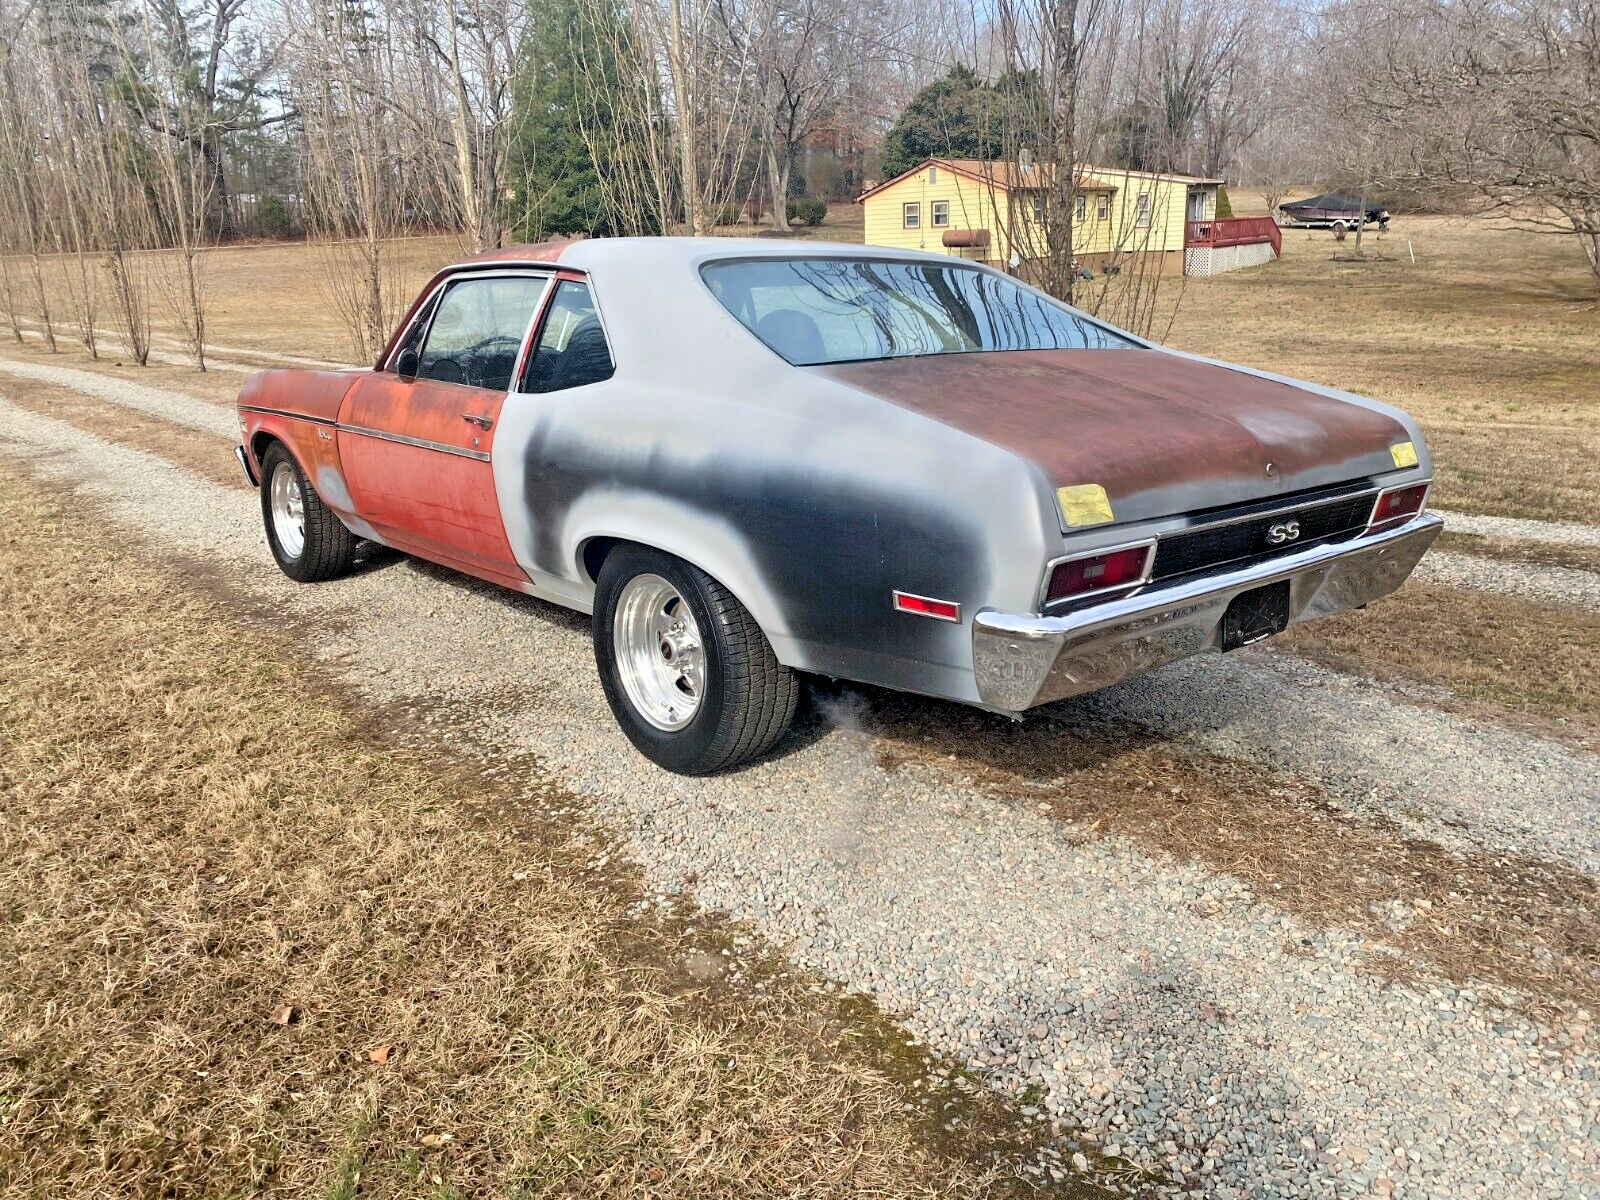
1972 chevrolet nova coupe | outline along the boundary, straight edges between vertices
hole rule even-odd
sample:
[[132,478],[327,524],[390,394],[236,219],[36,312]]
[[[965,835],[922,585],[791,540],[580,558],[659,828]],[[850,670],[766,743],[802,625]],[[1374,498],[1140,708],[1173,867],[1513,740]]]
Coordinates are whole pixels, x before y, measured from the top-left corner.
[[801,671],[882,685],[1012,713],[1105,686],[1179,657],[1244,646],[1311,617],[1359,607],[1398,588],[1442,529],[1425,509],[1431,465],[1414,421],[1380,402],[1160,348],[1085,316],[999,272],[942,256],[826,245],[661,238],[601,240],[506,248],[442,270],[425,288],[372,369],[270,371],[249,378],[238,397],[242,463],[259,488],[267,539],[283,571],[299,581],[327,580],[350,568],[359,540],[370,540],[593,615],[596,661],[611,708],[634,745],[660,765],[687,774],[722,770],[770,750],[793,717]]

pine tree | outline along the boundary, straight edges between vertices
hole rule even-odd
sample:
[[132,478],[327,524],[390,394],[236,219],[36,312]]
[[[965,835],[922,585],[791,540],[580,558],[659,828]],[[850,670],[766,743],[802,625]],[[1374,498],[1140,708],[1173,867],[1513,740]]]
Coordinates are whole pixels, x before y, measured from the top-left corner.
[[530,31],[514,93],[512,131],[507,158],[508,197],[505,218],[517,241],[536,241],[556,235],[613,235],[624,231],[621,216],[610,208],[598,174],[608,164],[597,162],[593,147],[615,144],[628,133],[618,100],[625,76],[616,60],[614,47],[627,45],[621,10],[613,3],[590,0],[535,0],[530,9]]
[[996,92],[969,67],[958,65],[942,78],[922,89],[911,99],[886,136],[880,161],[885,178],[896,177],[930,157],[989,158],[999,152],[1001,141],[1001,105]]

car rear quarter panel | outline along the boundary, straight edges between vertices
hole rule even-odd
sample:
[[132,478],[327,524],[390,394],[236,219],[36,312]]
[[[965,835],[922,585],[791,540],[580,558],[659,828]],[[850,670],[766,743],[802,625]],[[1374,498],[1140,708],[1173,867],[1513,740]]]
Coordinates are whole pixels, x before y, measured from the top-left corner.
[[[1048,491],[1035,468],[1000,449],[787,364],[742,373],[724,368],[716,385],[621,379],[546,395],[512,395],[503,409],[495,460],[496,481],[513,549],[538,588],[579,607],[593,606],[583,549],[595,538],[622,539],[660,548],[698,566],[733,591],[767,633],[781,662],[801,669],[971,702],[977,698],[971,675],[971,617],[988,604],[1032,607],[1046,546],[1059,541]],[[960,602],[961,621],[950,623],[896,612],[890,600],[894,589]]]

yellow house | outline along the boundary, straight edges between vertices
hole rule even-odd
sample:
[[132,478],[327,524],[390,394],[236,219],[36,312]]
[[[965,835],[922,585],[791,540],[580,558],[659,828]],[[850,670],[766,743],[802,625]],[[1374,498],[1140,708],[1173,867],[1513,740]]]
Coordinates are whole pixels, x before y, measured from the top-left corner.
[[[866,190],[859,198],[864,210],[865,242],[870,245],[939,252],[1016,269],[1045,255],[1046,197],[1054,177],[1054,164],[966,159],[930,159],[911,170]],[[1208,231],[1215,222],[1217,189],[1222,180],[1080,164],[1072,221],[1074,254],[1090,270],[1140,255],[1160,255],[1159,269],[1182,269],[1191,231]]]

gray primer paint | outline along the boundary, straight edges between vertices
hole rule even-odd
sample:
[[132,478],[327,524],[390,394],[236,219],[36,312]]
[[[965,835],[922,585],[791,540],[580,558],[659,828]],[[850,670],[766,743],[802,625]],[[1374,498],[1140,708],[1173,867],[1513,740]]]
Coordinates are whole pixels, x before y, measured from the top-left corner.
[[[733,591],[766,632],[781,662],[796,668],[970,702],[978,699],[972,676],[971,618],[980,610],[1033,613],[1045,563],[1066,551],[1091,550],[1184,527],[1185,515],[1064,534],[1051,486],[1039,467],[1011,452],[780,359],[722,308],[699,277],[704,263],[734,256],[793,257],[796,246],[735,239],[596,239],[567,247],[559,264],[587,273],[616,367],[611,379],[566,391],[508,396],[496,432],[492,470],[513,555],[543,596],[585,611],[593,607],[593,585],[582,563],[584,544],[602,536],[660,547],[702,569]],[[961,622],[941,622],[894,612],[889,594],[895,589],[960,602]],[[1422,464],[1390,482],[1427,476],[1428,460],[1414,421],[1385,405],[1312,385],[1298,386],[1391,413],[1412,433]],[[806,244],[806,256],[873,257],[871,248]],[[886,251],[879,257],[949,263],[945,256]]]

